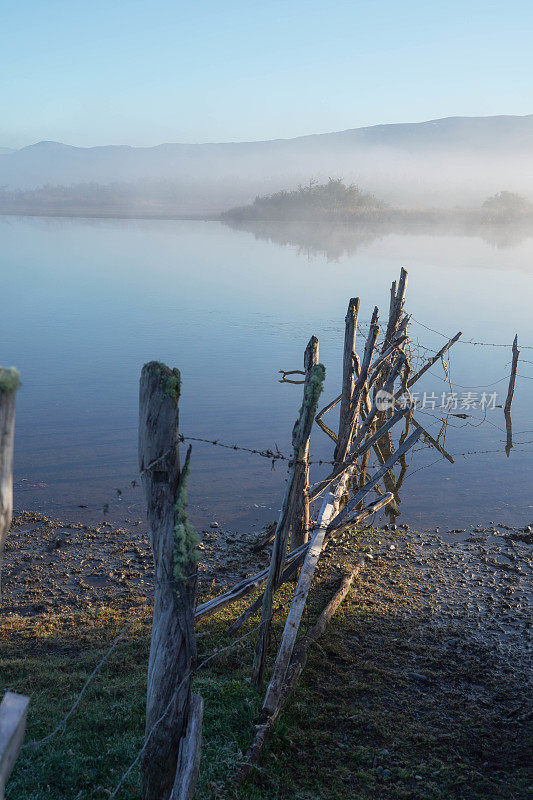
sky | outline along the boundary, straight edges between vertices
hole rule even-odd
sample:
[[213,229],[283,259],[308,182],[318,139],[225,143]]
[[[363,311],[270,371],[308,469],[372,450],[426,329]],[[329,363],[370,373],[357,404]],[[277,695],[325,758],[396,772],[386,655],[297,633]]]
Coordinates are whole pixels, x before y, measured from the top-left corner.
[[304,0],[100,0],[3,0],[0,15],[0,146],[18,148],[46,139],[81,146],[115,144],[150,146],[165,142],[240,141],[285,138],[384,123],[412,122],[443,117],[533,113],[533,3],[529,0],[370,0],[345,2]]

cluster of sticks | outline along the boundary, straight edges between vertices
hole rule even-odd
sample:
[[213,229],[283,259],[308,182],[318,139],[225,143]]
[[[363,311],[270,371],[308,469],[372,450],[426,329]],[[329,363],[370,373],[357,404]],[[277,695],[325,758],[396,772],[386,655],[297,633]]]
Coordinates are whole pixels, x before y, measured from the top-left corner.
[[[261,617],[253,664],[253,681],[259,692],[263,690],[273,614],[274,594],[281,585],[299,575],[263,704],[262,717],[253,742],[235,778],[238,783],[246,778],[259,758],[270,733],[305,664],[308,648],[322,633],[363,566],[363,559],[359,559],[310,631],[297,642],[297,637],[317,563],[328,542],[394,501],[397,488],[391,476],[391,468],[404,457],[422,435],[442,453],[442,447],[413,418],[411,402],[405,402],[410,387],[461,337],[459,332],[413,376],[406,351],[408,316],[403,312],[408,273],[402,269],[399,281],[392,284],[388,323],[381,347],[377,346],[379,331],[377,306],[374,311],[361,360],[355,351],[359,299],[350,299],[345,324],[342,389],[340,395],[317,413],[317,406],[325,373],[318,356],[318,340],[313,335],[306,349],[304,357],[303,403],[292,436],[293,458],[289,466],[286,490],[275,532],[255,545],[256,549],[274,539],[270,566],[235,586],[220,596],[198,606],[195,612],[195,619],[205,618],[223,607],[252,592],[266,581],[264,592],[233,624],[230,630],[235,633],[246,621],[259,612]],[[335,443],[333,466],[329,474],[311,490],[309,486],[309,443],[314,420]],[[340,403],[338,432],[334,433],[323,421],[323,416]],[[407,422],[398,447],[394,450],[390,431],[402,418]],[[371,448],[378,454],[379,468],[369,478],[367,471]],[[315,520],[310,523],[312,504],[320,498],[321,504]],[[379,497],[368,504],[368,496],[373,489]],[[377,487],[383,478],[386,491]],[[382,399],[388,400],[387,408],[383,407]]]

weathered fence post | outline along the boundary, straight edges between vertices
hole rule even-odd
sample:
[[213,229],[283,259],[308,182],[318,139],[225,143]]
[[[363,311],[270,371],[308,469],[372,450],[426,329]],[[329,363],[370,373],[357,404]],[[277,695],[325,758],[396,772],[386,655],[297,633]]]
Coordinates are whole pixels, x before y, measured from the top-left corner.
[[[309,475],[309,466],[308,461],[311,430],[309,430],[306,440],[301,445],[301,457],[295,464],[295,476],[293,493],[294,497],[289,524],[291,531],[290,551],[293,551],[308,541],[309,517],[308,481]],[[312,336],[306,348],[304,355],[305,380],[304,385],[304,392],[310,381],[312,368],[319,362],[319,345],[317,337]]]
[[180,372],[156,361],[143,366],[140,384],[139,415],[139,466],[147,502],[147,513],[155,570],[154,613],[148,675],[145,748],[142,760],[142,797],[146,800],[187,800],[192,797],[198,772],[203,705],[201,698],[191,694],[191,675],[196,656],[196,646],[194,630],[194,610],[197,576],[196,535],[185,515],[186,489],[190,452],[181,471],[179,461],[178,403],[180,394]]
[[311,368],[310,376],[304,387],[304,395],[299,417],[293,429],[293,460],[289,466],[286,490],[277,524],[267,583],[263,597],[261,624],[255,650],[253,666],[253,681],[258,690],[262,688],[271,628],[272,600],[285,566],[291,509],[293,504],[297,462],[301,460],[308,442],[325,376],[325,367],[319,363]]
[[512,351],[512,363],[507,396],[504,408],[504,414],[506,425],[506,440],[505,451],[508,458],[510,456],[510,452],[513,447],[511,411],[511,407],[514,395],[518,363],[520,352],[518,348],[518,334],[516,334],[513,342]]
[[513,400],[517,370],[519,356],[520,352],[518,348],[518,334],[516,334],[513,342],[512,351],[512,362],[511,371],[508,389],[508,394],[506,400],[504,411],[506,414],[510,413],[511,405]]
[[4,789],[18,756],[24,738],[27,710],[30,698],[7,691],[0,705],[0,800],[4,800]]
[[359,298],[351,298],[349,302],[347,313],[345,319],[345,333],[343,359],[343,373],[341,395],[341,400],[338,434],[339,438],[348,424],[352,399],[355,383],[355,370],[354,365],[356,356],[355,349],[355,345],[357,329],[357,322],[360,304]]
[[15,414],[15,396],[20,380],[18,371],[13,368],[0,368],[0,600],[1,598],[1,571],[5,541],[11,525],[13,501],[13,481],[12,477],[13,467]]

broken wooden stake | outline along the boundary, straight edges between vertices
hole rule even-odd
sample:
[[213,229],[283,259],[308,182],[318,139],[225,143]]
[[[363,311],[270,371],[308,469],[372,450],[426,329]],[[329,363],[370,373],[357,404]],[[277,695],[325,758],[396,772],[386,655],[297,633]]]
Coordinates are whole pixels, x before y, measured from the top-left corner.
[[180,742],[175,782],[170,800],[192,800],[194,793],[199,771],[201,754],[203,709],[203,699],[198,694],[192,694],[186,733]]
[[355,383],[354,365],[355,351],[355,345],[357,329],[357,322],[360,304],[359,298],[351,298],[349,302],[347,313],[345,319],[345,335],[344,342],[342,388],[341,392],[339,424],[339,432],[338,436],[340,437],[349,421],[350,410]]
[[7,691],[0,705],[0,800],[4,800],[4,792],[5,786],[17,759],[23,742],[29,698]]
[[512,351],[512,364],[507,397],[504,409],[506,414],[510,413],[512,403],[515,389],[515,384],[518,364],[518,360],[520,352],[518,348],[518,334],[516,334],[513,342]]

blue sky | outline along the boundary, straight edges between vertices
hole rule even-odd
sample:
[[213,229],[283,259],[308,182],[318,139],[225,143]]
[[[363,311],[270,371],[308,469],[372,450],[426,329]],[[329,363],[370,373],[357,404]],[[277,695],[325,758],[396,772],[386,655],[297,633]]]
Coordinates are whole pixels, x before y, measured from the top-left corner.
[[222,0],[218,2],[155,0],[4,0],[0,14],[0,146],[20,147],[46,138],[83,146],[121,143],[144,146],[166,142],[232,141],[288,137],[389,122],[416,121],[447,116],[533,113],[533,2],[473,0],[372,0],[345,2],[306,0]]

